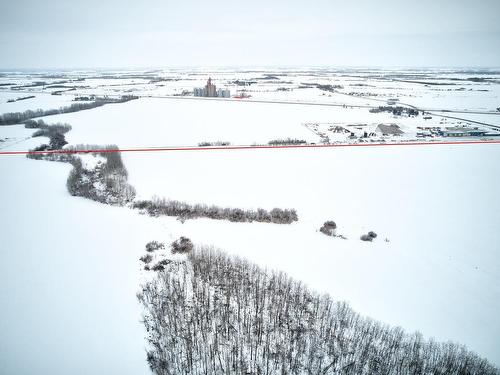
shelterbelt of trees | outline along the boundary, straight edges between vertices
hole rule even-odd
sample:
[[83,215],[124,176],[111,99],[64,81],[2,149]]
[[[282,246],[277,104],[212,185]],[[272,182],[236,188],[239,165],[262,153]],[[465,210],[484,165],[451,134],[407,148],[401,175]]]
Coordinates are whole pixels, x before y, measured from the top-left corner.
[[156,197],[151,200],[142,200],[134,202],[132,207],[139,209],[154,217],[161,216],[176,216],[182,220],[201,218],[207,218],[217,220],[228,220],[234,222],[260,222],[280,224],[290,224],[298,220],[298,216],[295,209],[288,209],[274,208],[269,211],[261,208],[254,210],[247,210],[236,208],[219,207],[214,205],[196,204],[193,205],[183,202]]
[[142,290],[138,297],[144,308],[144,320],[148,342],[147,359],[153,374],[365,374],[434,374],[498,374],[498,370],[486,360],[461,345],[449,342],[443,343],[423,339],[420,333],[406,333],[402,328],[395,328],[361,316],[344,303],[332,300],[329,296],[317,294],[283,273],[267,271],[239,258],[231,257],[211,248],[196,248],[183,260],[170,260]]

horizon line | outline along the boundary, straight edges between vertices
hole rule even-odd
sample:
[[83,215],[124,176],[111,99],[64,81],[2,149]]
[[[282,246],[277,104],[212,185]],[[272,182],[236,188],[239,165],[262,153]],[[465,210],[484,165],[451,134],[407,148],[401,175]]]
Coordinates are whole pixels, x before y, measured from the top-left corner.
[[428,69],[476,69],[481,70],[496,69],[500,69],[500,65],[407,65],[356,65],[334,64],[333,65],[323,64],[316,65],[312,64],[302,64],[296,65],[278,64],[260,65],[258,64],[244,65],[233,64],[229,65],[210,64],[206,65],[186,65],[181,64],[177,65],[156,65],[146,66],[142,65],[124,66],[96,66],[92,67],[88,66],[79,66],[57,67],[53,66],[47,67],[0,67],[0,72],[25,71],[32,71],[55,70],[63,71],[88,70],[119,70],[124,69],[137,70],[141,70],[145,69],[149,70],[170,69],[220,69],[239,68],[246,69],[251,68],[256,69],[260,68],[287,69],[301,68],[316,69],[378,69],[382,70],[397,69],[413,69],[417,70]]

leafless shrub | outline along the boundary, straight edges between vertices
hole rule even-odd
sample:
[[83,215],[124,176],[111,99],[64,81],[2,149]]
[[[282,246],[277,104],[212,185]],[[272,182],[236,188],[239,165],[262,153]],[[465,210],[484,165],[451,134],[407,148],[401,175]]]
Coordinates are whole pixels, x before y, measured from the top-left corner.
[[180,237],[178,240],[174,241],[171,245],[171,250],[173,254],[180,253],[188,253],[192,251],[193,249],[193,244],[189,238],[184,237]]
[[146,250],[147,252],[151,252],[165,248],[165,245],[155,240],[153,241],[151,241],[146,244]]
[[359,238],[363,241],[368,241],[370,242],[377,237],[377,234],[375,232],[371,231],[367,233],[369,234],[364,234]]
[[143,262],[146,263],[146,264],[151,262],[153,258],[152,255],[148,254],[147,254],[143,256],[139,259]]
[[334,221],[326,221],[320,229],[320,233],[321,232],[326,235],[331,236],[335,236],[336,234],[337,225],[336,224]]

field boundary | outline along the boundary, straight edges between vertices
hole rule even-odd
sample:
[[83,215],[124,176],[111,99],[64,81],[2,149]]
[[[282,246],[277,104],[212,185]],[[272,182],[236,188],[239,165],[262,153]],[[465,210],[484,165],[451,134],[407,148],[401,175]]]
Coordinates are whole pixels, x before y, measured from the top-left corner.
[[400,146],[418,146],[441,145],[463,145],[486,144],[500,144],[500,140],[487,140],[485,141],[446,141],[424,142],[408,142],[386,143],[375,142],[350,144],[318,144],[296,145],[280,145],[276,146],[268,145],[246,145],[224,146],[210,146],[206,147],[194,146],[180,146],[150,147],[135,147],[119,149],[92,149],[70,150],[61,149],[59,150],[35,151],[0,151],[0,155],[34,155],[41,154],[45,155],[50,154],[78,154],[95,153],[126,152],[157,152],[180,151],[211,151],[248,150],[271,149],[326,148],[363,147]]

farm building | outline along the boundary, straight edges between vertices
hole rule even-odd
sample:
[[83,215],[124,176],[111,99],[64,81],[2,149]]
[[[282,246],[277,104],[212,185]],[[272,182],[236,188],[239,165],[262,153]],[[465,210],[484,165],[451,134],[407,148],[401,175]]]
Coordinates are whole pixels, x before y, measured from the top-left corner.
[[448,127],[443,130],[440,131],[440,135],[444,137],[458,137],[479,136],[484,136],[487,132],[483,130],[477,128],[457,127]]

